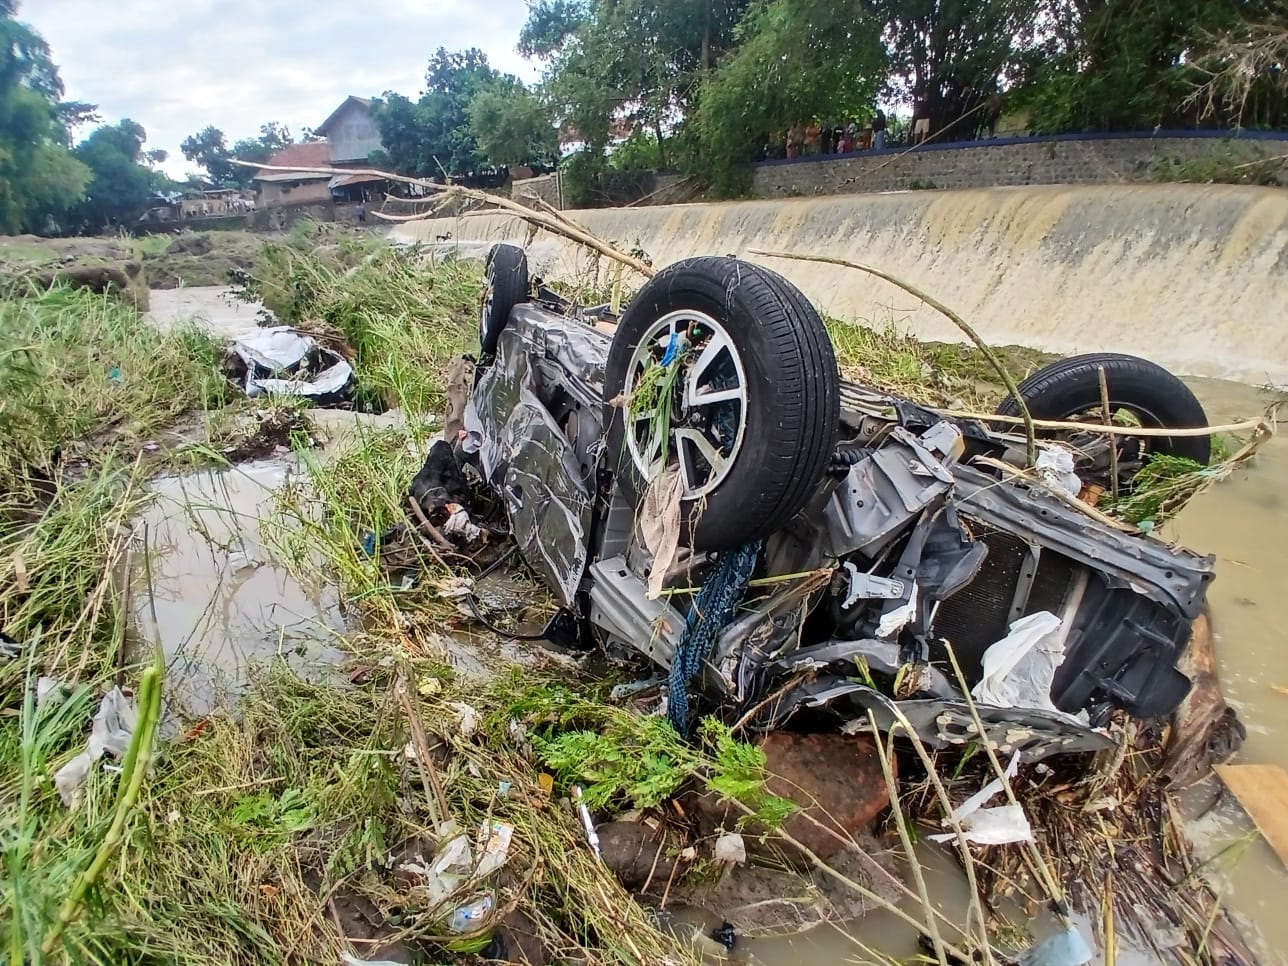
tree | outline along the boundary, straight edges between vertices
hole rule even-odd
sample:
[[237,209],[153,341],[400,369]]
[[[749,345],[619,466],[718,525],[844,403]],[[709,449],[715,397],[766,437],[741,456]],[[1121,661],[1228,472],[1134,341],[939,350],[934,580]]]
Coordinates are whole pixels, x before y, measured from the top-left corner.
[[827,0],[761,0],[750,9],[738,30],[739,47],[717,67],[703,85],[697,117],[698,158],[702,170],[709,173],[718,191],[729,193],[739,190],[738,165],[752,160],[771,137],[780,137],[790,125],[811,119],[870,118],[874,109],[874,98],[884,78],[886,62],[880,41],[881,25],[866,6],[854,0],[836,3]]
[[0,231],[47,231],[52,221],[83,195],[90,174],[68,152],[69,123],[82,109],[94,110],[90,105],[63,105],[60,100],[64,89],[46,43],[34,30],[16,20],[17,4],[11,0],[0,0]]
[[503,80],[475,95],[468,107],[471,132],[482,155],[494,165],[508,165],[548,161],[558,153],[557,135],[548,109],[537,96],[516,80]]
[[501,75],[489,66],[485,53],[475,48],[457,53],[440,47],[431,58],[426,72],[426,89],[416,103],[399,94],[388,92],[375,111],[383,144],[398,171],[421,176],[466,176],[483,168],[486,161],[480,150],[471,125],[469,107],[476,96],[501,84],[514,86],[520,83],[515,77]]
[[116,125],[99,127],[75,148],[75,155],[92,173],[85,199],[73,212],[84,229],[99,230],[105,227],[130,224],[137,220],[167,179],[147,166],[142,148],[146,140],[146,131],[134,121],[127,119]]
[[229,185],[235,183],[237,176],[237,166],[230,163],[233,153],[229,151],[223,132],[212,126],[208,126],[199,132],[186,138],[179,147],[185,158],[201,166],[209,179],[214,185]]
[[1050,38],[1029,65],[1020,99],[1030,111],[1033,129],[1044,132],[1130,130],[1196,125],[1201,119],[1201,107],[1188,103],[1195,85],[1204,77],[1194,65],[1212,37],[1238,30],[1241,24],[1267,19],[1278,5],[1270,0],[1172,0],[1168,2],[1141,3],[1136,0],[1065,0],[1051,4],[1048,14]]
[[652,131],[663,153],[666,129],[681,121],[695,104],[701,78],[721,54],[734,46],[736,26],[748,5],[747,0],[540,0],[532,5],[520,38],[520,51],[548,62],[544,86],[558,123],[584,144],[591,155],[601,154],[617,121],[631,129]]
[[180,146],[185,158],[202,166],[211,182],[219,186],[245,188],[251,186],[255,168],[231,163],[233,159],[260,164],[266,163],[273,154],[294,143],[290,129],[278,122],[268,122],[260,127],[259,137],[242,138],[228,148],[224,133],[211,125],[184,140]]
[[[1047,21],[1039,13],[1062,0],[877,0],[877,14],[886,25],[884,37],[889,55],[895,90],[914,100],[916,116],[929,118],[932,132],[954,124],[963,113],[979,107],[989,95],[997,92],[1035,42],[1035,23]],[[967,128],[973,128],[975,120],[967,120]]]

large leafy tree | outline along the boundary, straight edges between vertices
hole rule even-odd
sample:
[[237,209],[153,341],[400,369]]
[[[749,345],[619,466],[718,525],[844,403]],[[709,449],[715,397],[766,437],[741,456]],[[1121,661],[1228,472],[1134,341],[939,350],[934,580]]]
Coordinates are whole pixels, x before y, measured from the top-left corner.
[[771,137],[780,137],[788,126],[816,117],[821,120],[846,118],[865,119],[873,115],[874,98],[885,76],[885,57],[880,40],[881,26],[870,7],[856,0],[761,0],[751,7],[738,30],[739,47],[714,71],[704,85],[697,117],[698,159],[719,189],[732,190],[739,186],[730,179],[740,162],[750,161]]
[[85,199],[75,210],[74,215],[83,229],[93,230],[130,224],[136,221],[158,191],[168,185],[168,179],[148,166],[149,159],[142,150],[147,134],[137,122],[127,119],[115,125],[99,127],[76,147],[75,156],[93,173]]
[[1214,36],[1238,31],[1242,25],[1264,21],[1283,6],[1273,0],[1050,0],[1047,7],[1046,41],[1031,60],[1020,97],[1031,112],[1031,125],[1038,131],[1124,130],[1193,125],[1201,119],[1202,110],[1189,101],[1195,82],[1203,76],[1192,64],[1210,47]]
[[0,0],[0,231],[47,230],[83,195],[91,173],[68,152],[70,125],[94,112],[90,105],[61,103],[63,88],[47,44],[33,29],[17,20],[17,4],[12,0]]
[[260,164],[264,163],[275,153],[295,142],[289,128],[278,122],[269,122],[260,127],[259,136],[240,139],[229,148],[224,132],[210,125],[185,139],[180,146],[185,158],[201,166],[212,183],[225,187],[250,187],[255,169],[248,166],[233,164],[232,159]]
[[876,0],[876,14],[885,25],[884,38],[890,60],[892,86],[895,92],[914,102],[917,115],[929,117],[934,132],[952,124],[963,112],[979,106],[983,99],[999,90],[1016,71],[1018,65],[1034,46],[1039,24],[1050,24],[1047,8],[1064,0]]
[[483,168],[488,161],[480,149],[471,124],[470,104],[481,93],[496,89],[514,89],[518,79],[499,73],[489,65],[485,53],[475,48],[454,53],[439,47],[428,63],[425,90],[417,102],[397,93],[387,93],[376,114],[386,152],[399,171],[422,176],[466,176]]
[[506,165],[549,161],[558,153],[557,131],[552,123],[550,111],[538,96],[513,78],[504,78],[491,87],[477,93],[469,105],[470,128],[480,153],[493,164]]
[[614,129],[651,130],[661,147],[665,130],[681,121],[696,101],[702,76],[735,44],[735,27],[748,5],[748,0],[536,0],[520,35],[520,50],[547,63],[545,87],[558,122],[564,125],[567,134],[583,142],[590,153],[598,153],[606,146]]

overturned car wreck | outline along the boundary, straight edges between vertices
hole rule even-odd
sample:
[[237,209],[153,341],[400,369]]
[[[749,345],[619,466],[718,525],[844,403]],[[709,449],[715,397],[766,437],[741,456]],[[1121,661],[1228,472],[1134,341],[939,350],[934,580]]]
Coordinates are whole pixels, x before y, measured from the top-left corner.
[[[689,678],[700,675],[707,698],[758,727],[775,727],[800,714],[887,728],[901,719],[937,748],[975,741],[980,730],[959,681],[964,677],[989,738],[1001,752],[1035,758],[1108,746],[1103,728],[1114,708],[1142,718],[1172,712],[1191,686],[1177,667],[1213,576],[1212,560],[1087,514],[1077,500],[1079,488],[1118,471],[1125,487],[1150,452],[1173,452],[1207,462],[1207,437],[1068,436],[1041,446],[1064,462],[1064,475],[1049,482],[1023,471],[1027,441],[1007,425],[951,418],[895,396],[840,380],[827,329],[806,299],[784,279],[759,265],[729,258],[692,258],[659,272],[616,318],[605,306],[578,308],[529,278],[523,250],[500,244],[489,254],[478,363],[459,451],[505,504],[521,554],[593,641],[642,654],[671,673],[671,717],[684,728]],[[1202,408],[1180,381],[1142,359],[1104,355],[1056,363],[1019,387],[1033,415],[1061,420],[1100,410],[1102,372],[1116,412],[1128,413],[1136,426],[1205,426]]]

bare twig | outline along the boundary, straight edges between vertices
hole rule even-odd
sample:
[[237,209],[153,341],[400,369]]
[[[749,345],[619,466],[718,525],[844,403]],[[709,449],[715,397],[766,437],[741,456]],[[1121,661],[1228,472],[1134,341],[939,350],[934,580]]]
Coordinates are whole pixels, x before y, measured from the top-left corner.
[[1020,410],[1027,437],[1027,464],[1031,466],[1035,463],[1037,452],[1035,425],[1028,408],[1013,378],[994,351],[960,315],[932,296],[909,283],[877,268],[848,260],[829,256],[790,253],[751,249],[748,254],[838,265],[855,269],[882,279],[906,291],[949,319],[962,330],[995,370]]
[[[1103,423],[1107,426],[1111,426],[1113,421],[1110,405],[1106,372],[1105,368],[1102,364],[1098,369],[1099,385]],[[1111,441],[1109,445],[1111,493],[1112,499],[1117,502],[1119,495],[1119,471],[1117,446]]]
[[[1277,403],[1262,417],[1235,423],[1198,427],[1178,428],[1119,426],[1106,426],[1102,424],[1038,419],[1032,420],[1032,424],[1036,429],[1089,431],[1122,436],[1165,438],[1191,438],[1219,434],[1251,431],[1275,435],[1275,415],[1279,404]],[[974,419],[1010,425],[1023,425],[1025,421],[1018,417],[957,410],[934,410],[942,415],[960,419]]]

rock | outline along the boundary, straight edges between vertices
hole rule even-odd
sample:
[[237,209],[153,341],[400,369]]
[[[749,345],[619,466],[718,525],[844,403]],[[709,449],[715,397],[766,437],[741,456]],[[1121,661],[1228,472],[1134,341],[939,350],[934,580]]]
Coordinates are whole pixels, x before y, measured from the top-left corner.
[[601,824],[597,828],[603,860],[629,891],[660,895],[670,880],[678,862],[683,865],[688,863],[677,857],[683,846],[678,836],[636,822],[614,821]]
[[[873,742],[869,735],[848,736],[833,734],[803,735],[777,731],[760,743],[767,760],[768,792],[797,802],[801,810],[784,823],[783,829],[825,862],[846,847],[843,840],[861,833],[889,804],[888,791]],[[730,804],[718,802],[713,795],[704,795],[692,802],[700,830],[705,836],[733,828],[743,813]],[[798,865],[807,866],[809,860],[783,841],[770,837],[771,846]],[[764,835],[765,830],[753,826],[743,830],[750,848],[755,844],[751,837]],[[839,834],[840,839],[821,828],[811,818]]]

